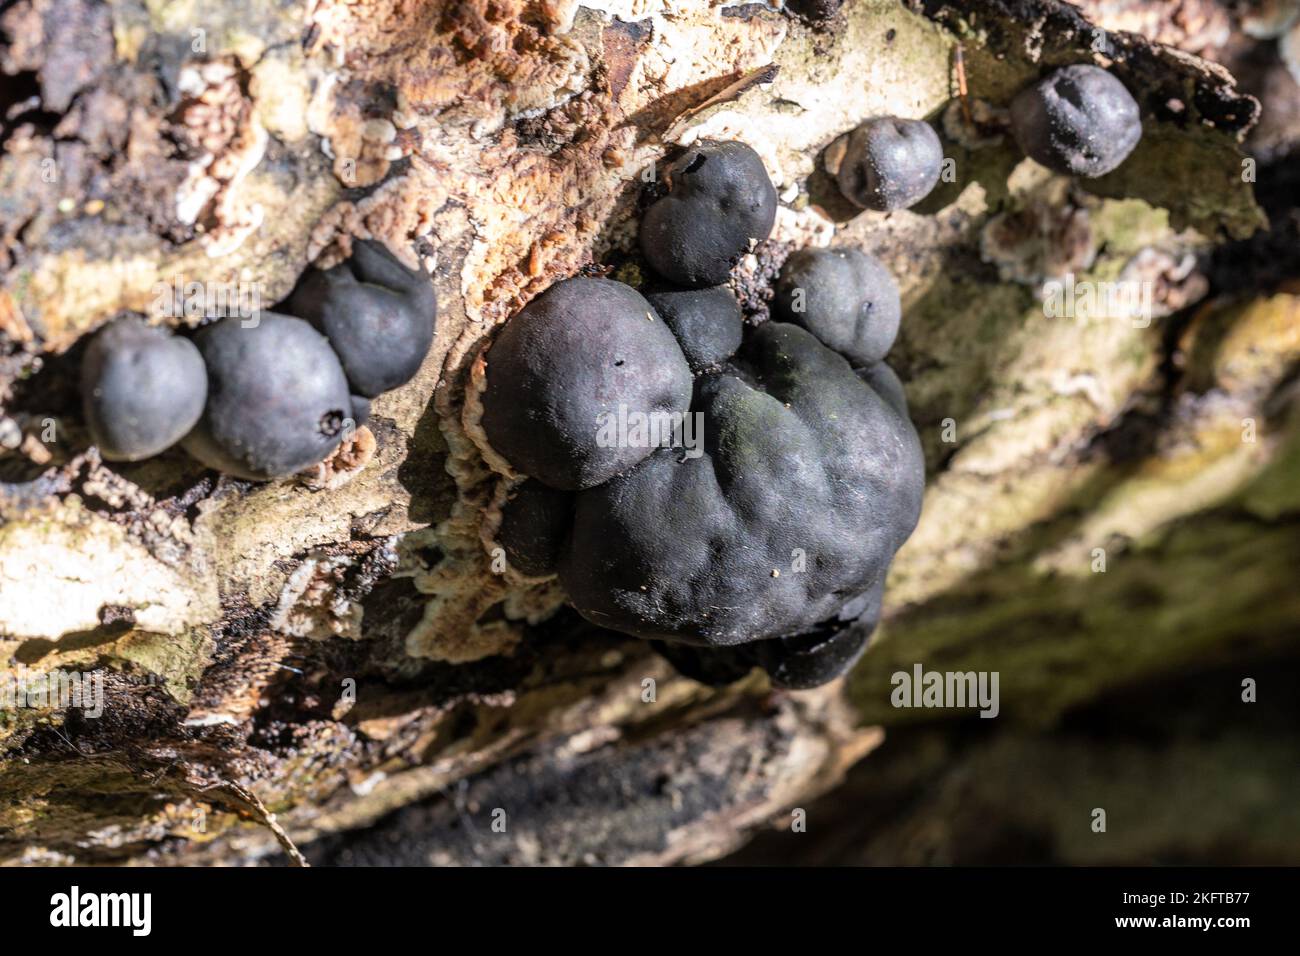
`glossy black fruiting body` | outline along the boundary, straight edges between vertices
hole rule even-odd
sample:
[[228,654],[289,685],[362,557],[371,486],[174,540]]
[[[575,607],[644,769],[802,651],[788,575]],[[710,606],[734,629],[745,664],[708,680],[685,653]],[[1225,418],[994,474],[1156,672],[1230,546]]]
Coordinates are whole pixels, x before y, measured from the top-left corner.
[[572,534],[559,564],[559,577],[573,605],[592,622],[639,637],[720,646],[808,633],[878,581],[918,518],[924,473],[919,441],[907,417],[841,357],[798,326],[770,320],[749,333],[733,364],[699,378],[693,408],[704,416],[703,454],[690,458],[680,449],[659,449],[629,471],[576,495]]
[[878,362],[887,354],[897,334],[901,317],[901,305],[898,289],[888,271],[878,260],[856,248],[808,249],[796,251],[785,262],[775,288],[775,305],[780,316],[807,328],[822,342],[847,357],[854,365],[863,366]]
[[502,507],[497,539],[503,548],[510,566],[525,575],[539,577],[554,574],[572,519],[573,494],[548,487],[535,479],[528,479],[512,490]]
[[1018,94],[1011,104],[1010,115],[1013,135],[1023,151],[1037,162],[1060,173],[1097,178],[1115,169],[1132,153],[1142,135],[1140,110],[1134,98],[1120,81],[1104,69],[1086,64],[1076,64],[1058,70]]
[[576,278],[557,283],[515,315],[487,352],[482,426],[490,445],[518,471],[559,489],[570,490],[593,487],[628,469],[650,454],[651,448],[601,441],[603,416],[685,412],[691,398],[691,371],[673,334],[641,295],[627,285],[606,279]]
[[743,333],[743,317],[741,307],[732,292],[725,285],[702,289],[658,289],[646,292],[646,298],[673,333],[694,373],[712,367],[732,357],[740,347]]
[[910,207],[925,198],[938,183],[943,167],[942,145],[933,128],[924,121],[878,116],[863,123],[849,134],[836,176],[839,189],[846,198],[861,208],[879,211],[891,211]]
[[342,440],[351,421],[353,405],[345,374],[328,340],[303,319],[263,311],[257,322],[246,327],[239,317],[224,318],[200,330],[195,340],[207,369],[209,384],[207,401],[200,420],[183,442],[187,451],[205,465],[244,479],[261,480],[290,475],[326,458]]
[[339,357],[354,392],[368,399],[408,382],[418,370],[434,337],[437,303],[429,275],[422,270],[412,270],[403,265],[381,242],[355,239],[351,258],[327,270],[309,269],[286,302],[283,310],[306,320],[327,337]]
[[110,460],[135,461],[155,455],[181,440],[201,415],[207,395],[207,376],[201,356],[192,341],[172,335],[168,329],[149,325],[136,316],[117,319],[96,333],[86,350],[81,365],[81,390],[86,421],[103,458]]
[[647,262],[656,273],[674,284],[695,288],[718,285],[726,281],[730,271],[750,248],[751,242],[766,239],[774,224],[777,201],[776,191],[759,156],[750,146],[737,141],[701,141],[667,166],[663,174],[669,189],[646,210],[640,225],[640,245]]

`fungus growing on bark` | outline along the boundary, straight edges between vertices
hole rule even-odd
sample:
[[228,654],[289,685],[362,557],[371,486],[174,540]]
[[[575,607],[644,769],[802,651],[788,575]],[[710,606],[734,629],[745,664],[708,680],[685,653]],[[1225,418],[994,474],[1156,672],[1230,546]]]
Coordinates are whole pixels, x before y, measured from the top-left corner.
[[87,348],[81,364],[81,390],[86,421],[103,458],[110,460],[136,461],[159,453],[181,440],[201,416],[208,391],[208,378],[199,352],[190,340],[175,336],[167,329],[151,326],[138,316],[116,319],[98,332]]
[[924,199],[938,183],[943,167],[942,145],[933,128],[925,121],[888,117],[876,117],[863,122],[841,141],[843,151],[834,174],[841,193],[850,201],[861,208],[879,211],[891,211],[910,207]]
[[327,339],[302,319],[264,311],[254,325],[229,316],[201,329],[194,340],[206,366],[209,383],[207,400],[201,418],[182,443],[187,451],[205,465],[244,479],[263,480],[290,475],[325,459],[342,440],[352,419],[353,401],[343,369]]
[[597,624],[640,637],[721,646],[808,633],[876,583],[917,520],[924,475],[919,442],[906,416],[841,357],[798,326],[769,321],[750,332],[733,366],[700,377],[693,411],[703,415],[703,453],[693,458],[678,448],[658,448],[634,468],[575,496],[573,531],[559,563],[559,579],[576,609]]
[[856,248],[798,250],[788,258],[781,271],[775,290],[775,305],[782,316],[807,328],[823,343],[844,355],[855,365],[864,366],[880,361],[889,350],[897,334],[901,317],[900,296],[892,276],[878,260]]
[[736,141],[701,141],[667,166],[664,174],[668,190],[647,209],[640,223],[640,247],[653,271],[676,285],[696,288],[722,284],[753,242],[768,238],[774,223],[778,195],[759,156],[749,145]]
[[1087,177],[1099,177],[1117,168],[1132,152],[1143,134],[1139,106],[1123,84],[1106,70],[1088,64],[1076,64],[1059,69],[1019,93],[1010,106],[1010,116],[1013,135],[1023,151],[1037,162],[1057,172]]
[[575,278],[557,283],[514,316],[487,352],[482,424],[490,445],[518,471],[559,489],[574,490],[593,487],[633,467],[653,450],[634,443],[607,440],[601,426],[607,416],[685,413],[691,399],[692,373],[675,338],[644,297],[628,286],[607,279]]
[[646,297],[674,334],[694,373],[712,367],[734,355],[741,345],[743,330],[743,318],[741,308],[732,292],[723,285],[702,289],[664,289],[648,292]]
[[428,273],[407,268],[380,242],[354,239],[352,257],[328,270],[308,269],[283,307],[285,312],[304,319],[326,336],[338,356],[353,391],[364,398],[374,398],[409,381],[416,374],[433,340],[437,308],[436,297]]

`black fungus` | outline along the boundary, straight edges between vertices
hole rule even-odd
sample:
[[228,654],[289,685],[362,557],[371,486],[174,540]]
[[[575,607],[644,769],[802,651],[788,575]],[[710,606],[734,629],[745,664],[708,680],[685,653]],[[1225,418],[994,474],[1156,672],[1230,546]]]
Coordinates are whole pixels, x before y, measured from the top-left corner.
[[497,536],[511,566],[525,575],[539,577],[554,574],[572,519],[572,493],[553,489],[533,479],[528,479],[512,490],[502,508],[501,521]]
[[861,208],[882,211],[890,211],[910,207],[925,198],[939,181],[943,166],[942,145],[933,128],[925,121],[886,117],[878,117],[866,121],[849,133],[836,175],[838,187],[846,198]]
[[288,313],[306,320],[327,337],[339,357],[354,392],[370,399],[409,381],[418,370],[433,341],[437,304],[429,275],[422,270],[407,269],[380,241],[354,240],[352,257],[328,270],[309,269],[282,308]]
[[732,268],[750,248],[751,242],[767,239],[774,223],[777,201],[776,191],[759,156],[749,145],[736,141],[701,141],[667,166],[664,174],[668,190],[647,209],[640,223],[640,247],[651,268],[670,283],[691,287],[715,286],[726,281]]
[[487,352],[482,427],[490,445],[518,471],[559,489],[570,490],[593,487],[632,467],[652,452],[652,447],[619,438],[633,433],[618,422],[635,422],[632,416],[685,413],[693,390],[690,369],[675,337],[642,295],[626,285],[607,279],[575,278],[557,283],[514,316]]
[[1122,83],[1103,68],[1085,64],[1076,64],[1058,70],[1018,94],[1011,104],[1010,115],[1013,135],[1023,151],[1037,162],[1057,172],[1087,177],[1098,177],[1115,169],[1129,156],[1141,138],[1142,126],[1139,105]]
[[901,315],[899,292],[890,273],[878,260],[856,248],[798,250],[788,258],[781,271],[775,290],[775,304],[780,315],[807,328],[824,344],[846,356],[855,365],[869,365],[880,361],[890,349],[898,332]]
[[828,622],[810,633],[722,647],[706,647],[667,641],[653,641],[653,645],[682,675],[708,685],[721,686],[743,678],[756,666],[766,671],[774,687],[791,690],[809,689],[829,682],[847,673],[865,650],[879,619],[883,594],[883,576],[879,583],[852,603],[859,611],[854,614],[840,613],[837,620]]
[[328,340],[303,319],[263,311],[254,323],[235,317],[224,318],[200,330],[195,341],[206,365],[209,383],[207,402],[197,425],[184,440],[184,448],[203,464],[238,477],[261,480],[290,475],[322,460],[342,441],[353,414],[353,403],[344,371]]
[[837,621],[823,626],[808,634],[757,642],[753,646],[757,662],[769,675],[774,686],[792,690],[807,689],[822,685],[843,675],[861,658],[879,621],[883,601],[884,579],[883,573],[877,583],[840,611]]
[[681,448],[658,449],[629,471],[576,495],[572,533],[559,564],[559,578],[575,608],[594,623],[639,637],[720,646],[805,634],[880,581],[893,555],[916,524],[924,481],[923,460],[915,430],[892,396],[876,392],[870,375],[857,375],[845,359],[800,327],[772,320],[753,330],[731,365],[698,379],[694,411],[704,416],[702,454],[690,455]]
[[150,326],[140,317],[121,317],[97,332],[86,350],[81,365],[81,387],[85,417],[94,440],[105,460],[135,461],[155,455],[181,440],[202,414],[209,384],[204,365],[196,346],[187,339],[175,336],[167,328]]
[[743,330],[743,317],[740,305],[730,290],[723,285],[702,289],[657,289],[646,293],[647,299],[674,334],[692,370],[696,372],[717,365],[734,355],[741,345]]

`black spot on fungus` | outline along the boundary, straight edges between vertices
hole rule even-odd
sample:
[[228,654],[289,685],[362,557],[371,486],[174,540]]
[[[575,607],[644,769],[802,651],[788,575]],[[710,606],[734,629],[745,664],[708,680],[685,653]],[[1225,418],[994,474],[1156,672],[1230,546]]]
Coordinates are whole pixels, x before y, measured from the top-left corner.
[[136,461],[159,453],[183,438],[200,418],[207,395],[208,379],[199,351],[191,341],[172,335],[169,329],[151,326],[138,317],[121,317],[97,332],[84,354],[81,366],[81,388],[86,421],[101,455],[108,460]]
[[642,252],[653,271],[674,284],[695,288],[722,284],[753,241],[766,240],[774,223],[777,200],[776,191],[758,154],[748,145],[735,141],[701,141],[667,166],[664,175],[668,191],[649,206],[640,223],[640,243]]
[[1121,82],[1103,68],[1085,64],[1076,64],[1058,70],[1018,94],[1012,102],[1010,112],[1013,135],[1023,151],[1037,162],[1057,172],[1087,177],[1101,176],[1117,168],[1131,153],[1141,138],[1142,126],[1139,105]]
[[563,491],[590,488],[630,468],[651,453],[651,448],[600,440],[603,415],[670,413],[686,412],[692,389],[691,371],[674,336],[645,299],[629,286],[607,279],[575,278],[557,283],[515,315],[487,352],[482,425],[489,442],[515,469]]
[[511,566],[525,575],[537,577],[554,574],[572,519],[572,493],[557,490],[529,478],[512,491],[502,508],[502,518],[497,537]]
[[254,325],[232,315],[201,329],[194,340],[207,368],[209,384],[207,401],[199,421],[182,443],[188,452],[205,465],[244,479],[261,480],[290,475],[324,459],[335,449],[344,434],[343,421],[352,414],[353,404],[344,372],[327,339],[302,319],[264,311]]
[[679,448],[657,450],[630,471],[576,495],[573,532],[559,565],[559,577],[576,609],[594,623],[640,637],[718,647],[806,633],[837,614],[848,596],[874,587],[918,519],[924,473],[919,441],[909,421],[842,358],[800,327],[769,321],[750,332],[732,368],[700,377],[694,410],[705,416],[702,455],[689,457]]
[[824,344],[846,356],[855,365],[869,365],[881,360],[893,345],[901,320],[901,305],[898,289],[888,271],[878,260],[856,248],[798,250],[786,260],[775,288],[775,304],[780,316],[808,328]]
[[925,121],[886,117],[877,117],[866,121],[849,133],[844,154],[836,175],[838,186],[844,197],[861,208],[879,211],[892,211],[913,206],[927,196],[939,181],[943,164],[942,145],[934,129]]
[[724,285],[697,290],[665,288],[647,292],[646,297],[676,337],[692,371],[697,372],[716,365],[733,356],[740,347],[743,333],[743,318],[741,308],[732,292]]
[[430,277],[422,270],[407,269],[381,242],[354,240],[352,258],[328,270],[309,269],[283,306],[284,311],[307,321],[328,338],[339,358],[354,392],[368,399],[406,383],[417,373],[434,337],[437,303]]

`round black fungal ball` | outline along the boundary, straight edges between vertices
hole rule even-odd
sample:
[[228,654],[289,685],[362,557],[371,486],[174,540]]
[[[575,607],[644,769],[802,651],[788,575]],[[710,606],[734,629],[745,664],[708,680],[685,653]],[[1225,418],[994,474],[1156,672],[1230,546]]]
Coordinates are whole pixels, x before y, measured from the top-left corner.
[[841,353],[855,365],[868,365],[880,361],[890,349],[897,335],[901,317],[901,305],[898,289],[887,269],[878,260],[856,248],[805,249],[794,252],[785,262],[775,288],[775,303],[781,316],[806,327],[823,343]]
[[667,280],[680,286],[699,287],[720,285],[750,247],[750,241],[767,239],[774,223],[777,201],[776,191],[757,152],[739,141],[701,141],[667,166],[664,175],[669,190],[646,210],[640,225],[640,246],[650,268]]
[[699,378],[694,409],[704,416],[702,449],[659,449],[628,472],[576,495],[572,535],[559,564],[559,578],[575,608],[593,623],[639,637],[720,646],[808,633],[880,581],[894,553],[916,525],[924,482],[924,467],[919,441],[909,420],[841,357],[798,326],[771,320],[751,331],[731,367]]
[[437,302],[428,273],[407,268],[379,241],[355,240],[351,258],[328,270],[309,269],[284,305],[284,311],[306,320],[327,337],[340,359],[354,392],[371,399],[410,380],[416,374],[434,338]]
[[1142,126],[1138,104],[1122,83],[1104,69],[1092,65],[1076,64],[1058,70],[1018,94],[1010,106],[1010,116],[1013,135],[1023,151],[1037,162],[1057,172],[1087,177],[1098,177],[1115,169],[1129,156],[1141,138]]
[[81,366],[81,388],[86,421],[103,458],[110,460],[135,461],[155,455],[181,440],[202,414],[209,382],[199,351],[191,341],[175,336],[166,328],[151,326],[138,317],[126,317],[112,321],[95,335],[84,355]]
[[889,211],[910,207],[925,198],[939,181],[943,162],[942,145],[934,129],[924,121],[878,116],[863,123],[849,134],[836,176],[839,189],[848,200],[865,209]]
[[647,292],[646,297],[674,334],[693,371],[697,372],[716,365],[734,355],[741,345],[743,330],[743,317],[741,307],[732,293],[725,285],[702,289],[664,289]]
[[572,517],[573,493],[553,489],[533,479],[528,479],[511,491],[503,507],[497,539],[504,549],[510,565],[525,575],[538,577],[555,574],[560,553],[568,534]]
[[209,387],[206,405],[196,426],[184,440],[184,448],[203,464],[238,477],[260,481],[290,475],[322,460],[342,441],[353,407],[347,380],[329,341],[301,319],[264,311],[255,325],[244,327],[239,317],[226,317],[200,330],[195,340],[208,371]]
[[[691,398],[692,380],[689,366],[671,331],[639,293],[624,284],[605,279],[575,278],[557,283],[513,317],[486,354],[486,386],[482,396],[482,427],[491,446],[517,470],[561,490],[590,488],[632,467],[652,452],[654,447],[633,442],[633,416],[685,413]],[[631,424],[618,435],[619,418]]]

